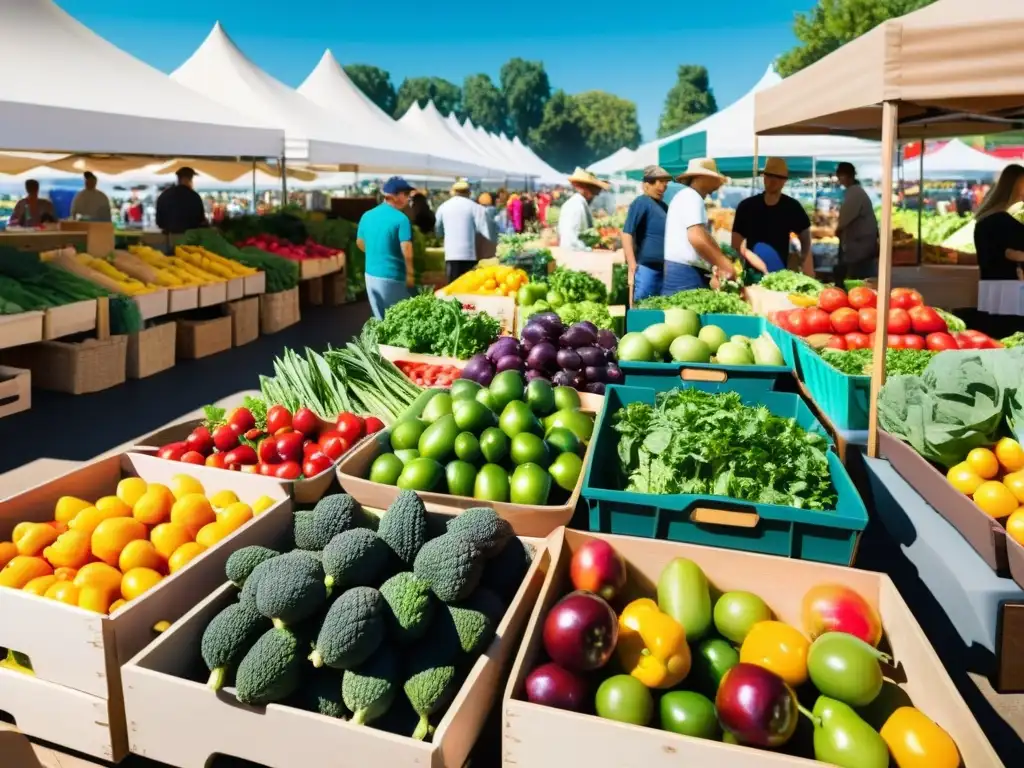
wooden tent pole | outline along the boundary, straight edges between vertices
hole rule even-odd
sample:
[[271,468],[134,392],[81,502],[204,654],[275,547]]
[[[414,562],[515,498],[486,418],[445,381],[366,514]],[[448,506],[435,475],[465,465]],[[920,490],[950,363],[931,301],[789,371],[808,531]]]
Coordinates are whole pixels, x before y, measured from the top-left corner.
[[893,155],[897,137],[898,106],[895,102],[885,101],[882,106],[881,175],[882,199],[880,229],[877,313],[870,392],[869,429],[867,452],[869,457],[878,457],[878,398],[885,379],[885,359],[887,350],[888,318],[892,272],[892,229],[893,207],[892,194],[893,172]]
[[759,159],[759,137],[756,133],[754,136],[753,151],[752,185],[752,192],[756,192],[758,175]]

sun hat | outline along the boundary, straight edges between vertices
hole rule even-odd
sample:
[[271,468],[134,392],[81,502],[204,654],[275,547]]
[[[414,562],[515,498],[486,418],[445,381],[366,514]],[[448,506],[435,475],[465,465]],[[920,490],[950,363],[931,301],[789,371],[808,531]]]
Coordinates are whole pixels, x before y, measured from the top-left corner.
[[642,177],[644,181],[668,180],[672,180],[672,175],[660,166],[656,165],[648,165],[644,167]]
[[457,179],[450,189],[452,193],[466,192],[470,190],[470,186],[469,182],[465,179]]
[[686,171],[680,174],[676,177],[676,181],[683,183],[695,177],[699,176],[715,178],[724,183],[729,179],[719,172],[715,160],[710,158],[694,158],[689,161]]
[[776,157],[770,157],[766,159],[762,172],[763,175],[774,176],[789,179],[788,167],[784,159]]
[[398,176],[394,176],[386,180],[382,188],[383,195],[395,195],[404,192],[410,192],[415,190],[404,178]]
[[578,166],[573,173],[567,178],[570,183],[580,184],[589,186],[604,190],[610,189],[611,185],[607,182],[603,181],[593,174]]

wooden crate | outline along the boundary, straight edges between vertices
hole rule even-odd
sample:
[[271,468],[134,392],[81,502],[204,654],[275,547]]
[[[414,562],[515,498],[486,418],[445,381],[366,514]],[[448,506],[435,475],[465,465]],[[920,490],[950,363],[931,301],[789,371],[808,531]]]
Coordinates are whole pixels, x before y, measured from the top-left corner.
[[195,286],[185,286],[187,287],[174,288],[169,290],[168,313],[174,313],[196,309],[199,305],[199,289]]
[[206,307],[224,303],[228,300],[227,291],[227,281],[222,281],[198,286],[198,307]]
[[45,310],[43,333],[44,340],[51,340],[79,333],[91,331],[96,328],[97,308],[97,302],[94,298],[56,307]]
[[259,337],[259,301],[257,297],[252,297],[225,304],[225,311],[232,319],[232,344],[237,347],[253,342]]
[[15,347],[38,342],[43,340],[44,320],[45,313],[41,311],[35,311],[9,315],[0,315],[0,349]]
[[132,298],[139,308],[143,321],[167,315],[169,307],[169,291],[165,289],[161,289],[145,294],[138,295]]
[[31,370],[0,366],[0,419],[30,409],[31,405]]
[[299,322],[301,318],[299,299],[299,289],[297,287],[287,291],[261,295],[260,300],[260,332],[265,335],[275,333]]
[[245,277],[239,277],[226,281],[226,301],[231,302],[242,298],[245,294]]
[[104,339],[87,339],[80,342],[46,341],[3,351],[3,361],[11,366],[32,370],[34,387],[77,395],[101,391],[123,383],[126,379],[127,335],[117,335]]
[[168,321],[142,330],[139,333],[128,335],[127,350],[126,375],[132,379],[141,379],[168,369],[174,366],[176,358],[176,334],[177,326],[175,322]]
[[282,487],[274,479],[167,462],[148,456],[130,453],[102,458],[55,479],[0,501],[0,540],[9,539],[14,526],[21,521],[52,521],[57,498],[71,494],[91,501],[114,493],[119,480],[130,475],[165,484],[183,470],[201,482],[208,494],[231,489],[248,503],[265,494],[278,502],[142,596],[108,616],[10,589],[0,589],[0,646],[27,654],[33,666],[34,677],[0,667],[0,710],[9,714],[24,734],[109,761],[119,761],[128,753],[128,729],[124,714],[120,667],[154,639],[153,625],[162,620],[174,622],[222,583],[224,564],[235,548],[265,542],[292,528],[292,505]]
[[177,320],[176,355],[178,359],[198,359],[228,350],[232,345],[232,317],[226,316],[207,320]]
[[259,295],[266,292],[266,274],[262,271],[252,275],[243,278],[244,284],[244,296],[250,296]]

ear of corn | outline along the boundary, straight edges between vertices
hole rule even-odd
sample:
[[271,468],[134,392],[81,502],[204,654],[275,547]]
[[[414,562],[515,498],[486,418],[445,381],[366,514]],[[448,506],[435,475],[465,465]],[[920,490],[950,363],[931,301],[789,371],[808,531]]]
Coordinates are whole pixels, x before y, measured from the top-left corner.
[[177,247],[173,258],[146,246],[131,246],[128,251],[142,260],[147,265],[163,273],[162,280],[177,280],[179,286],[196,286],[225,281],[251,273],[233,273],[222,264],[203,255],[210,253],[199,249],[204,254],[196,253],[194,248]]
[[175,250],[175,256],[209,273],[222,276],[226,279],[231,279],[253,275],[259,271],[232,260],[221,256],[200,246],[177,246]]

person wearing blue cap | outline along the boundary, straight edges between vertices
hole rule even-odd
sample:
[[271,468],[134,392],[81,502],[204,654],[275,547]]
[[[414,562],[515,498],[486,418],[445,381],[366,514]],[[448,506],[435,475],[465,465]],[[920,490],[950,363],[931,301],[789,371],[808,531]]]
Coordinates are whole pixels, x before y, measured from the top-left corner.
[[412,222],[404,212],[414,188],[403,178],[395,176],[388,179],[383,186],[384,201],[363,215],[359,221],[357,233],[357,245],[365,254],[365,277],[368,298],[374,317],[381,319],[388,307],[410,296],[414,283],[412,234]]

